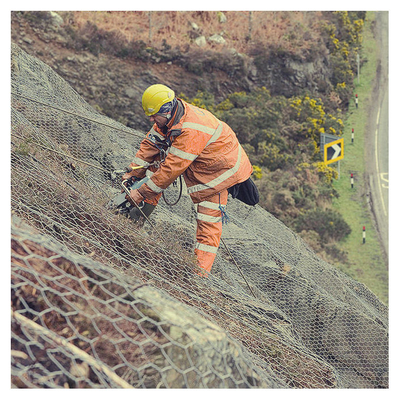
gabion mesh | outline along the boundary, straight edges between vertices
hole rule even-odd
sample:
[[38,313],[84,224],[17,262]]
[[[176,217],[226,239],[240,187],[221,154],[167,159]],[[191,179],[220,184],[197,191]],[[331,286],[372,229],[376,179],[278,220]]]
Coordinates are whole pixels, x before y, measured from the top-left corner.
[[96,112],[60,77],[48,66],[12,44],[11,64],[12,80],[11,139],[12,283],[12,387],[46,387],[225,388],[242,387],[277,388],[388,388],[388,309],[366,286],[353,280],[322,260],[291,230],[259,206],[251,207],[230,198],[228,202],[229,225],[224,226],[221,245],[210,276],[206,280],[197,275],[194,253],[196,214],[190,198],[184,193],[176,205],[166,199],[176,198],[178,187],[169,188],[148,221],[139,224],[115,213],[109,206],[110,199],[121,191],[119,171],[130,163],[144,135]]

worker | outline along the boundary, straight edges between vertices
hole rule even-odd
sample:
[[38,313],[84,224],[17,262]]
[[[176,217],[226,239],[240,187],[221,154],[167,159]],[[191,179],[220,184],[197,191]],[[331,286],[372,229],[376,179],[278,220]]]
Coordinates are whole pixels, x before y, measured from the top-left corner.
[[[210,112],[190,104],[177,97],[172,89],[162,84],[155,84],[145,90],[142,97],[142,107],[153,126],[142,142],[130,166],[131,171],[123,175],[122,179],[150,177],[140,188],[130,191],[130,200],[133,205],[144,204],[143,209],[148,217],[157,204],[164,190],[181,175],[183,175],[188,192],[197,209],[197,228],[195,252],[201,276],[209,276],[219,245],[222,232],[222,219],[225,215],[229,189],[234,197],[248,197],[249,193],[253,203],[258,202],[258,193],[250,178],[253,168],[246,154],[232,129],[225,123],[219,120]],[[250,192],[246,193],[249,186]]]

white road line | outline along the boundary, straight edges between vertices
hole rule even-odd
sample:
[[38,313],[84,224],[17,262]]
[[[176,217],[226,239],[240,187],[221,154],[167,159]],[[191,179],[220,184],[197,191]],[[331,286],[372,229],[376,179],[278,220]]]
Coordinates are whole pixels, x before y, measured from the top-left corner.
[[[376,165],[378,180],[380,180],[379,164],[378,159],[378,129],[377,127],[375,134],[375,151]],[[380,182],[378,182],[378,184],[383,210],[386,217],[387,215],[386,208],[384,202],[382,190]],[[377,120],[376,122],[378,126],[380,113],[380,108],[378,110]]]
[[[389,173],[381,173],[380,176],[381,176],[381,180],[383,180],[385,182],[389,183],[388,174]],[[386,177],[387,175],[387,179]]]

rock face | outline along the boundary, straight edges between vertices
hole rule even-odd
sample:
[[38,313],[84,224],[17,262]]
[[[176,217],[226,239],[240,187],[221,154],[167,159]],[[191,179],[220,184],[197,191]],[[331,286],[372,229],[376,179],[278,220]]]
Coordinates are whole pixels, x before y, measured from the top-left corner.
[[[15,386],[77,387],[109,387],[114,385],[99,366],[104,364],[130,385],[141,387],[229,387],[374,388],[388,387],[388,309],[368,289],[319,259],[299,237],[261,207],[250,207],[230,198],[228,204],[229,223],[222,232],[225,246],[219,249],[211,276],[205,280],[196,275],[192,252],[196,213],[188,196],[182,196],[178,208],[161,201],[148,223],[141,227],[113,213],[105,206],[120,186],[109,178],[111,170],[125,168],[144,135],[98,113],[50,67],[13,45],[11,62],[12,80],[12,197],[12,213],[29,222],[39,231],[37,235],[15,225],[13,248],[13,311],[21,314],[87,353],[90,367],[88,379],[86,367],[76,368],[76,355],[35,332],[35,328],[13,321],[13,370]],[[121,74],[122,68],[111,74],[103,58],[97,60],[104,63],[104,82],[113,82],[109,75]],[[140,86],[132,84],[126,97],[133,96]],[[83,370],[81,379],[75,379],[78,370]]]
[[299,61],[290,57],[288,54],[280,54],[272,51],[268,58],[263,55],[255,56],[253,61],[256,68],[257,74],[256,81],[258,85],[264,85],[270,90],[272,94],[281,95],[288,97],[294,96],[302,93],[305,89],[313,93],[327,93],[330,89],[329,83],[331,74],[326,56],[322,54],[310,61],[303,60]]
[[[290,321],[296,333],[307,347],[327,361],[339,371],[346,372],[341,376],[339,386],[351,386],[353,381],[364,387],[388,387],[388,328],[386,316],[387,308],[361,284],[352,280],[327,263],[317,259],[307,247],[303,247],[298,237],[285,228],[283,224],[269,225],[267,215],[260,209],[247,212],[245,226],[239,221],[226,225],[223,237],[232,254],[239,264],[245,266],[247,276],[257,277],[254,284],[261,292],[266,294],[270,302],[278,307],[283,317]],[[246,213],[240,203],[232,201],[227,203],[231,215],[242,215]]]
[[[102,53],[95,55],[88,52],[78,52],[73,50],[69,34],[60,26],[54,30],[53,16],[43,20],[29,23],[13,12],[12,39],[23,49],[36,56],[54,69],[87,101],[107,115],[130,127],[137,129],[148,129],[148,122],[142,111],[140,103],[142,93],[150,84],[162,82],[172,87],[178,92],[190,96],[195,96],[198,89],[212,93],[219,102],[232,92],[248,91],[255,87],[265,86],[272,93],[290,97],[298,94],[307,89],[318,94],[329,92],[329,72],[326,54],[317,52],[309,62],[299,61],[287,53],[261,51],[248,56],[224,49],[225,38],[219,32],[207,38],[202,35],[198,27],[191,25],[190,30],[196,49],[200,49],[209,41],[213,42],[220,53],[214,53],[209,55],[195,52],[178,54],[174,49],[166,50],[158,55],[149,53],[147,60],[131,58],[122,59]],[[210,59],[221,59],[225,61],[210,67]],[[223,26],[225,15],[220,13],[221,26]]]
[[[56,341],[41,351],[36,351],[36,346],[54,339],[36,324],[30,325],[25,321],[13,317],[12,348],[13,370],[12,383],[19,387],[118,387],[118,381],[111,380],[106,369],[100,370],[97,365],[118,365],[118,372],[123,378],[123,382],[133,387],[158,388],[272,388],[285,387],[270,369],[267,373],[255,366],[244,348],[222,329],[167,294],[150,286],[141,284],[130,277],[70,251],[47,236],[40,234],[18,218],[12,217],[12,294],[13,310],[17,313],[23,311],[20,302],[29,292],[29,305],[23,312],[24,316],[39,313],[47,316],[47,322],[58,315],[56,324],[50,323],[50,328],[61,340],[67,337],[73,342],[68,326],[73,326],[82,333],[74,354],[63,353],[63,346]],[[29,336],[34,334],[37,343],[31,350],[37,359],[28,356]],[[92,351],[90,344],[93,340],[97,341],[96,352]],[[91,290],[96,293],[91,295],[86,290]],[[73,291],[74,296],[69,296],[68,291]],[[99,335],[103,337],[100,341],[95,338]]]
[[[254,366],[248,366],[248,359],[244,355],[245,351],[239,344],[233,341],[222,328],[199,316],[199,314],[191,310],[159,291],[148,287],[143,287],[135,292],[136,299],[142,300],[151,311],[151,315],[157,319],[170,339],[172,344],[166,350],[166,358],[163,368],[166,372],[166,378],[171,388],[194,387],[209,387],[220,388],[247,387],[251,385],[261,388],[271,387],[271,383],[262,380]],[[169,368],[168,358],[177,364],[175,368]],[[271,377],[273,381],[277,380],[271,370]],[[273,387],[278,387],[277,383],[273,383]],[[182,374],[177,371],[184,371]]]

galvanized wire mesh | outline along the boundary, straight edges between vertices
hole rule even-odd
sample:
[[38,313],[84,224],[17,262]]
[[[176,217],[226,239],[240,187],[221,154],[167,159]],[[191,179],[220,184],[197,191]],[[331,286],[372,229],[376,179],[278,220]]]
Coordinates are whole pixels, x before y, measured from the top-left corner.
[[196,215],[189,196],[184,195],[176,206],[170,206],[162,199],[148,222],[141,225],[114,213],[108,206],[109,200],[120,191],[119,180],[114,173],[130,163],[144,134],[130,129],[96,112],[61,78],[45,64],[12,45],[11,175],[12,193],[12,386],[17,387],[168,387],[240,387],[363,388],[388,386],[388,332],[387,309],[370,290],[317,257],[297,235],[259,206],[251,207],[232,199],[228,201],[229,224],[224,226],[223,239],[210,276],[205,280],[194,273],[196,266],[193,253]]

